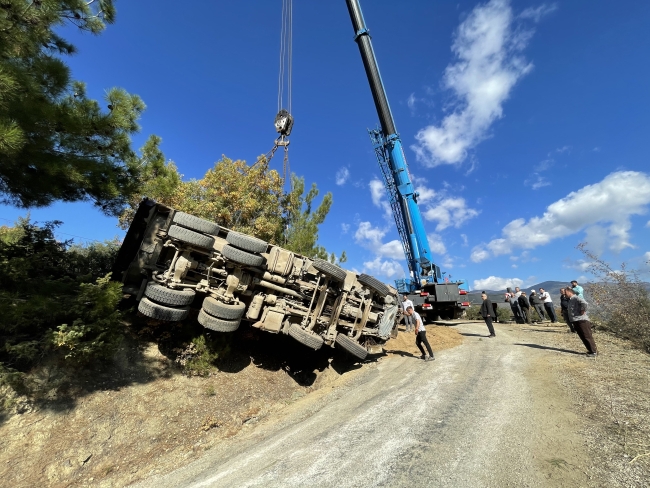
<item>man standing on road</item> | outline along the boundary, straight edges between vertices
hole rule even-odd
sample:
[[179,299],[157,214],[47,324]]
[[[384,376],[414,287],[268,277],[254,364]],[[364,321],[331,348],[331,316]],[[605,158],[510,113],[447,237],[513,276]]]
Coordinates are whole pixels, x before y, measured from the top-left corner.
[[569,298],[566,294],[566,288],[562,288],[560,291],[561,295],[560,297],[561,303],[561,310],[562,316],[565,321],[569,327],[569,332],[575,333],[576,332],[570,320],[569,321],[568,310]]
[[505,302],[509,302],[516,323],[523,323],[522,315],[521,310],[519,306],[518,299],[513,292],[512,294],[510,287],[505,295]]
[[556,323],[557,319],[552,300],[550,294],[540,287],[540,298],[543,302],[544,307],[552,323]]
[[528,324],[531,324],[530,311],[530,304],[525,292],[521,291],[518,300],[524,321]]
[[[486,293],[482,291],[481,297],[483,301],[480,309],[480,313],[483,318],[484,319],[490,333],[488,337],[492,338],[496,337],[494,328],[492,323],[492,319],[495,312],[493,306]],[[496,316],[493,317],[496,319]]]
[[413,325],[413,320],[412,316],[408,315],[406,312],[407,308],[410,307],[412,308],[414,306],[412,301],[408,299],[406,295],[403,295],[402,310],[403,308],[405,327],[405,331],[408,332],[413,331],[414,326]]
[[540,318],[540,322],[544,321],[545,317],[543,305],[542,301],[536,293],[535,290],[531,290],[530,300],[529,301],[531,305],[537,312]]
[[[408,306],[405,313],[412,317],[415,325],[416,345],[420,350],[422,354],[421,358],[426,361],[433,361],[435,358],[431,347],[427,339],[426,334],[426,329],[420,316],[417,312],[414,311],[412,306]],[[423,347],[422,346],[423,342],[429,354],[427,355]]]
[[584,299],[584,294],[583,287],[579,286],[578,282],[576,280],[572,280],[574,281],[571,281],[571,286],[576,295]]
[[591,324],[587,315],[587,302],[576,294],[572,288],[568,288],[564,291],[569,298],[568,311],[569,318],[578,335],[581,339],[587,350],[587,356],[592,357],[597,357],[597,348],[592,333]]

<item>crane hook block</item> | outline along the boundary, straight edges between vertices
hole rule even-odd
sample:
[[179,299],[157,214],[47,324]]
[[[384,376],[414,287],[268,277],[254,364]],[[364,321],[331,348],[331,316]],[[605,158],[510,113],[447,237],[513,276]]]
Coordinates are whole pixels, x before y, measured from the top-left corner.
[[274,124],[277,132],[283,136],[289,136],[291,132],[294,120],[291,114],[285,109],[281,109],[276,116]]

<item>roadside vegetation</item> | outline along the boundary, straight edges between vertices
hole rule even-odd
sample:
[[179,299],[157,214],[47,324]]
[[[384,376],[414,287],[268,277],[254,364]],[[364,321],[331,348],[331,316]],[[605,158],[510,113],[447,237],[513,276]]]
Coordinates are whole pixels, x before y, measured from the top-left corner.
[[637,269],[629,269],[626,263],[622,263],[619,269],[614,268],[592,252],[582,243],[577,248],[583,252],[589,264],[588,270],[596,279],[592,282],[586,284],[584,288],[588,301],[592,307],[589,314],[592,321],[598,328],[621,338],[629,340],[650,354],[650,297],[645,283],[641,277],[641,271]]

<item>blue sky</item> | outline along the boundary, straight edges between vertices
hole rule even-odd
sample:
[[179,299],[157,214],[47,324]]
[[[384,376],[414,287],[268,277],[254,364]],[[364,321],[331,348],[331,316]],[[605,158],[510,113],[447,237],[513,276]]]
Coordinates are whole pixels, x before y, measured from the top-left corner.
[[[437,264],[454,278],[466,279],[472,288],[500,289],[510,285],[529,285],[546,280],[590,279],[576,245],[582,241],[609,261],[643,267],[650,258],[650,170],[647,147],[650,131],[650,3],[628,0],[613,2],[581,0],[547,3],[532,1],[412,1],[364,0],[362,4],[396,123],[403,141]],[[271,148],[275,135],[272,124],[277,108],[277,84],[281,11],[281,0],[244,0],[237,2],[202,2],[202,8],[164,0],[117,1],[118,21],[97,38],[67,28],[62,33],[80,49],[69,61],[75,78],[87,82],[89,95],[100,99],[108,87],[119,86],[142,97],[147,106],[136,148],[152,133],[162,136],[165,155],[176,163],[186,179],[199,178],[222,156],[250,161]],[[320,243],[336,254],[345,249],[350,259],[345,266],[389,281],[403,276],[406,267],[366,128],[376,126],[377,119],[344,1],[294,2],[293,111],[295,122],[290,149],[291,170],[334,196],[334,205],[320,233]],[[30,210],[34,221],[61,220],[60,237],[101,240],[123,235],[113,219],[104,217],[88,203]],[[14,220],[26,211],[0,206],[1,224]]]

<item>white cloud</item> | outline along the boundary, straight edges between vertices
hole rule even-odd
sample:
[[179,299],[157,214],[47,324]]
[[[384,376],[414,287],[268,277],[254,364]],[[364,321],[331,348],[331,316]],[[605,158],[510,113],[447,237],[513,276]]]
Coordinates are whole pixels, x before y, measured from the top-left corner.
[[[412,146],[420,162],[431,167],[443,164],[460,164],[467,158],[467,151],[489,136],[489,128],[493,122],[503,117],[503,106],[517,82],[532,70],[532,64],[527,62],[520,54],[532,36],[533,30],[524,27],[514,17],[508,0],[492,0],[487,3],[478,5],[459,26],[452,47],[456,60],[446,68],[442,85],[454,93],[453,111],[445,117],[439,126],[431,125],[420,130],[416,135],[417,144]],[[542,18],[543,10],[529,9],[520,14],[520,19],[537,21]]]
[[335,177],[336,181],[336,185],[342,186],[343,185],[347,182],[350,176],[349,168],[345,167],[341,167],[337,172]]
[[536,8],[531,7],[524,10],[520,15],[521,18],[525,18],[530,19],[536,22],[540,22],[541,18],[556,10],[557,6],[556,4],[546,5],[548,4],[543,4]]
[[483,261],[489,258],[490,257],[490,253],[486,250],[479,246],[477,246],[472,250],[470,258],[474,263],[478,263]]
[[372,201],[374,205],[382,209],[386,218],[392,217],[392,210],[390,205],[387,199],[386,200],[387,195],[385,187],[383,182],[376,178],[374,178],[370,181],[369,185]]
[[383,244],[377,249],[375,251],[378,256],[380,256],[395,259],[405,259],[405,256],[402,244],[399,240],[394,240],[387,243]]
[[437,234],[428,234],[427,237],[429,245],[431,252],[436,254],[443,255],[447,253],[446,248],[443,242],[441,237]]
[[395,279],[404,278],[405,274],[403,267],[399,262],[392,260],[382,260],[379,256],[372,261],[364,262],[364,271],[375,276],[382,276],[388,279]]
[[341,223],[341,229],[343,234],[347,234],[350,228],[350,225],[345,223]]
[[525,180],[524,184],[531,187],[534,190],[547,186],[552,185],[546,178],[542,176],[537,173],[533,173],[532,178]]
[[374,227],[373,227],[370,222],[361,222],[358,227],[354,237],[356,242],[372,249],[378,249],[382,244],[382,240],[388,231]]
[[466,221],[478,215],[478,211],[468,207],[464,198],[458,197],[443,197],[438,200],[436,205],[431,205],[427,207],[423,214],[426,220],[437,222],[436,231],[440,231],[452,226],[458,228]]
[[513,288],[516,287],[522,287],[524,281],[518,278],[504,278],[493,276],[484,279],[474,280],[473,285],[473,290],[488,290],[497,291],[504,290],[509,287]]
[[643,257],[646,262],[650,262],[650,252],[646,252]]
[[645,226],[646,227],[650,228],[650,221],[648,221]]
[[586,186],[549,205],[542,217],[534,217],[529,220],[517,219],[510,222],[502,230],[503,237],[491,241],[487,244],[475,247],[472,253],[472,261],[479,262],[489,257],[487,249],[495,256],[512,252],[516,248],[531,249],[547,244],[553,240],[571,235],[586,229],[589,246],[607,246],[615,252],[628,247],[635,247],[630,243],[631,216],[646,213],[650,200],[650,176],[644,173],[627,171],[612,173],[598,183]]
[[469,246],[468,245],[468,238],[466,234],[460,234],[461,239],[462,237],[463,242],[462,246],[465,247]]

